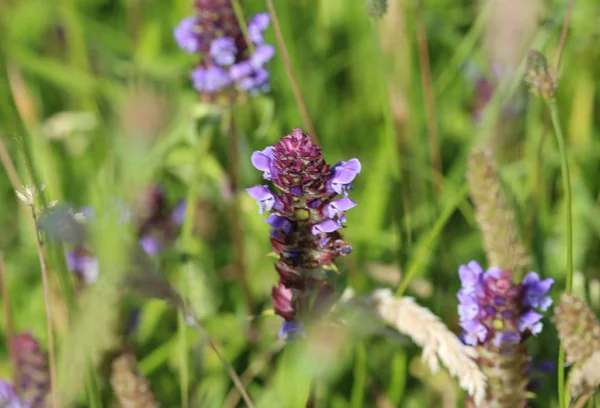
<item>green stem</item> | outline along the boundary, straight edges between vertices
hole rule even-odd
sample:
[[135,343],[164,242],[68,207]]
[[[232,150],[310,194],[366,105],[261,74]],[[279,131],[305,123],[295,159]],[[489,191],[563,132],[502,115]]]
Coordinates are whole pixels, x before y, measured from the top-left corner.
[[439,234],[459,205],[467,196],[469,191],[468,185],[466,182],[454,195],[451,200],[441,213],[436,222],[427,234],[424,240],[418,247],[414,260],[410,265],[406,274],[403,278],[396,292],[396,297],[401,297],[406,290],[411,280],[419,269],[431,247],[434,243]]
[[356,347],[356,351],[354,373],[354,380],[351,397],[351,408],[359,408],[363,407],[365,391],[366,373],[367,369],[366,362],[367,357],[364,343],[360,342]]
[[[564,137],[559,118],[558,107],[555,100],[550,100],[548,103],[553,128],[555,133],[561,159],[561,171],[566,204],[565,202],[566,222],[566,250],[567,264],[566,287],[566,292],[571,294],[573,281],[573,243],[572,220],[572,195],[569,169]],[[565,375],[564,370],[565,356],[565,352],[561,344],[559,352],[558,371],[558,383],[559,405],[562,408],[566,408],[569,396],[565,384]]]

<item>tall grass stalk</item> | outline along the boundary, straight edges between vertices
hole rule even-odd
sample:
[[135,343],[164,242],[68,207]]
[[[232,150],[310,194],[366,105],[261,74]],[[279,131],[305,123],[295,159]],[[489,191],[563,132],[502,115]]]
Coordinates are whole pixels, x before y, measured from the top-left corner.
[[[556,138],[561,158],[561,173],[565,198],[566,243],[567,270],[566,273],[566,292],[570,294],[572,290],[573,282],[573,243],[572,220],[572,195],[570,178],[568,161],[564,138],[560,121],[558,107],[554,98],[548,104],[552,124]],[[565,374],[564,370],[565,358],[565,351],[561,344],[559,351],[558,364],[558,384],[559,406],[562,408],[566,408],[569,399],[568,390],[565,383]]]
[[239,139],[239,135],[235,128],[234,111],[233,103],[224,114],[223,117],[225,131],[228,142],[228,169],[230,181],[230,186],[233,198],[228,208],[228,215],[235,259],[236,272],[240,283],[249,313],[254,314],[255,310],[253,298],[247,277],[247,271],[245,257],[244,233],[241,216],[242,211],[240,203],[239,191],[240,185],[240,174],[239,165],[240,161],[239,152],[240,144]]
[[19,378],[18,369],[16,362],[12,341],[14,333],[12,324],[10,304],[9,291],[7,286],[6,273],[4,263],[4,256],[2,251],[0,251],[0,282],[2,297],[4,317],[5,321],[6,345],[10,361],[12,365],[12,373],[13,383],[16,389],[19,390],[19,382],[16,380]]
[[366,384],[367,368],[367,357],[365,344],[362,342],[356,345],[354,372],[354,380],[351,397],[351,408],[362,408],[364,405],[365,388]]
[[61,405],[59,401],[56,379],[56,368],[55,353],[54,336],[52,328],[52,314],[50,301],[48,275],[44,257],[43,244],[43,237],[37,227],[38,220],[36,213],[36,209],[34,205],[31,206],[31,211],[35,226],[35,231],[37,242],[37,249],[41,270],[44,298],[48,342],[49,368],[51,391],[51,396],[54,407],[60,407]]
[[434,191],[436,195],[440,193],[442,188],[442,169],[439,140],[439,133],[437,123],[437,118],[435,100],[435,96],[433,87],[428,46],[427,34],[425,26],[423,8],[423,0],[418,0],[415,11],[416,31],[421,82],[422,86],[429,147],[429,153],[434,183]]
[[423,240],[416,250],[416,254],[408,269],[407,273],[403,277],[396,292],[396,297],[401,297],[405,292],[412,278],[421,267],[437,238],[440,234],[443,228],[462,201],[468,196],[469,187],[466,182],[452,197],[434,224],[425,236]]
[[318,138],[311,120],[299,86],[293,70],[291,62],[281,30],[274,5],[272,0],[264,0],[269,11],[277,41],[284,64],[286,70],[288,75],[297,104],[307,131],[315,144],[318,144]]

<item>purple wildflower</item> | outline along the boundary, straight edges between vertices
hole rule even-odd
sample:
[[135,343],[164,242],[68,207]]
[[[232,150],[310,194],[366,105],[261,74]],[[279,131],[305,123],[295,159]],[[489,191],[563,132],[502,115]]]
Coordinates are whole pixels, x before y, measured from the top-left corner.
[[74,273],[88,285],[97,281],[99,274],[99,264],[97,258],[90,255],[89,251],[83,247],[79,247],[65,252],[65,257],[68,270]]
[[175,225],[183,225],[185,218],[187,207],[186,202],[182,199],[177,205],[171,214],[171,219]]
[[150,235],[147,235],[140,238],[139,243],[143,250],[149,255],[153,255],[159,252],[162,248],[162,246],[158,239]]
[[269,89],[269,73],[263,66],[274,57],[275,47],[264,43],[263,34],[269,25],[269,18],[267,13],[258,14],[251,19],[248,28],[249,39],[256,46],[252,52],[240,26],[230,1],[219,0],[197,0],[195,4],[196,16],[183,19],[174,31],[175,38],[180,48],[190,53],[199,53],[200,60],[196,68],[192,71],[191,78],[195,89],[211,98],[222,92],[238,90],[252,94],[263,92]]
[[16,363],[18,367],[18,380],[21,398],[33,407],[39,407],[46,406],[45,402],[50,390],[50,376],[48,371],[47,356],[31,333],[26,332],[17,334],[12,338],[12,342]]
[[462,287],[458,293],[459,305],[458,309],[462,327],[465,331],[464,339],[466,343],[473,346],[481,344],[487,347],[493,347],[501,351],[521,342],[529,335],[536,335],[540,333],[542,328],[541,320],[543,316],[532,309],[537,307],[544,311],[552,301],[546,296],[552,284],[552,278],[541,281],[536,273],[532,272],[526,276],[522,283],[514,284],[511,279],[512,273],[496,268],[491,268],[484,272],[480,265],[474,261],[466,265],[461,265],[459,271]]
[[332,263],[337,257],[351,252],[351,247],[342,240],[338,231],[346,220],[344,212],[358,205],[346,197],[339,198],[338,194],[346,191],[350,183],[360,171],[360,163],[356,158],[342,163],[332,170],[324,160],[320,147],[316,146],[309,137],[299,129],[294,129],[291,134],[281,139],[278,143],[252,155],[252,164],[263,173],[264,178],[271,181],[278,190],[274,194],[266,185],[259,185],[247,189],[249,195],[258,202],[260,214],[266,209],[273,212],[265,221],[271,226],[271,242],[278,259],[275,266],[280,278],[278,286],[271,289],[275,312],[286,320],[280,334],[285,337],[298,332],[301,323],[308,319],[317,317],[329,308],[334,292],[323,273],[324,266]]

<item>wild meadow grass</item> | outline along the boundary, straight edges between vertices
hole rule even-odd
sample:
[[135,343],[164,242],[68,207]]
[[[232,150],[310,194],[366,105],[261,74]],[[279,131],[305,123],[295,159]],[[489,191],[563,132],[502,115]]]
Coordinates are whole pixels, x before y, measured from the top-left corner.
[[[599,27],[600,9],[595,0],[484,0],[477,2],[441,0],[154,1],[150,0],[0,0],[0,280],[3,312],[0,327],[0,405],[14,397],[36,407],[438,407],[477,406],[592,407],[599,405],[597,363],[600,350],[600,236]],[[217,50],[187,42],[188,53],[178,47],[186,37],[175,28],[196,10],[225,4],[239,38]],[[215,67],[230,66],[230,46],[242,47],[234,64],[263,58],[253,74],[197,71],[201,48],[215,58]],[[255,13],[268,13],[269,27],[257,34]],[[490,304],[505,313],[500,320],[481,316]],[[211,92],[216,80],[243,93]],[[287,178],[295,166],[302,166],[302,180]],[[219,39],[228,28],[221,27],[209,35]],[[268,80],[257,79],[263,67]]]

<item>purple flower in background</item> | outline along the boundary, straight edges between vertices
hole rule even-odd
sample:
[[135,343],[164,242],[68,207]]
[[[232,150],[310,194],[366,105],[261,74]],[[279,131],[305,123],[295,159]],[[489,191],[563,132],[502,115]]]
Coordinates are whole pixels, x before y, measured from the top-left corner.
[[[304,334],[302,323],[325,313],[331,304],[335,292],[322,272],[325,266],[330,265],[339,256],[345,256],[351,252],[351,246],[342,240],[339,230],[346,220],[344,212],[358,205],[347,197],[339,198],[338,194],[346,191],[349,184],[360,171],[360,162],[356,159],[340,163],[333,169],[325,162],[320,147],[312,142],[311,138],[299,129],[294,129],[291,134],[284,137],[275,145],[253,153],[251,158],[253,166],[263,172],[263,177],[272,182],[276,189],[274,194],[265,184],[247,188],[248,194],[258,202],[261,215],[265,209],[272,212],[265,221],[272,227],[270,234],[273,250],[278,256],[275,267],[280,279],[278,286],[272,289],[272,296],[275,313],[286,319],[279,336],[297,338],[298,333]],[[337,191],[330,186],[336,185]]]
[[223,66],[227,66],[234,63],[237,50],[235,42],[232,38],[228,37],[221,37],[213,40],[210,46],[210,54],[216,64]]
[[83,247],[78,247],[65,253],[65,257],[68,270],[74,273],[82,279],[88,285],[97,281],[99,274],[99,263],[96,257],[91,256],[87,250]]
[[533,309],[537,307],[543,310],[542,306],[547,308],[551,302],[546,296],[552,284],[552,278],[541,281],[536,273],[532,272],[526,276],[522,283],[512,283],[512,273],[496,268],[491,268],[484,272],[480,265],[474,261],[466,265],[460,265],[459,274],[462,286],[457,295],[459,302],[458,310],[462,327],[465,331],[463,337],[465,343],[474,346],[480,344],[499,352],[505,352],[513,349],[515,345],[519,344],[529,335],[538,335],[542,329],[542,315]]
[[189,17],[182,20],[174,30],[174,36],[179,47],[184,50],[191,54],[199,51],[200,47],[200,40],[199,35],[195,32],[195,28],[197,24],[197,19],[194,17]]
[[2,379],[0,379],[0,407],[5,408],[29,408],[30,405],[22,401],[17,394],[13,386],[9,383]]
[[267,186],[264,185],[260,186],[256,186],[245,189],[251,197],[256,200],[259,206],[259,214],[263,215],[266,208],[266,211],[271,211],[275,203],[275,198]]
[[301,322],[291,321],[284,321],[278,335],[279,338],[287,341],[288,342],[297,340],[301,336],[305,338],[306,334],[303,324]]
[[345,193],[349,189],[349,185],[360,172],[361,170],[361,165],[358,159],[352,159],[347,162],[343,161],[335,165],[332,170],[333,176],[330,181],[331,188],[337,193],[340,194]]
[[256,45],[263,44],[264,41],[263,36],[264,31],[267,29],[270,23],[270,18],[268,13],[259,13],[254,16],[248,23],[248,35],[251,41]]
[[171,214],[171,218],[173,222],[174,223],[179,226],[183,225],[185,218],[187,207],[186,202],[182,199],[177,205]]
[[159,252],[162,248],[162,246],[158,239],[150,235],[147,235],[140,238],[139,243],[143,250],[149,255],[153,255]]
[[269,73],[264,66],[273,57],[275,49],[272,45],[264,44],[263,34],[269,25],[269,17],[267,13],[258,14],[251,19],[248,26],[248,35],[255,48],[251,50],[238,21],[231,2],[219,0],[205,0],[196,2],[196,7],[197,16],[183,19],[174,31],[174,35],[179,47],[189,53],[198,53],[200,60],[197,67],[193,71],[191,77],[194,87],[200,92],[211,97],[223,91],[236,89],[253,95],[269,90]]

